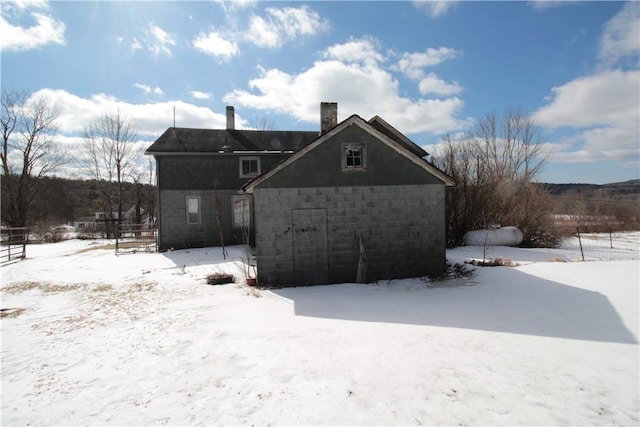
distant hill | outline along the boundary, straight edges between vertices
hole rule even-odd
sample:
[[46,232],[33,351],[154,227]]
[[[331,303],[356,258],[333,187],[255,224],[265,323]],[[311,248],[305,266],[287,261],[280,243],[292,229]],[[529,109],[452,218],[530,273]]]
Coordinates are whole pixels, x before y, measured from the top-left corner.
[[640,185],[640,179],[631,179],[633,180],[629,180],[622,182],[615,183],[605,184],[611,186],[615,186],[620,185],[618,186],[633,185]]
[[[630,230],[636,230],[640,228],[640,180],[630,180],[628,181],[601,185],[591,184],[553,184],[549,183],[541,184],[552,197],[552,210],[553,214],[570,217],[569,229],[573,230],[576,224],[580,224],[582,230],[588,232],[598,232]],[[555,225],[563,227],[559,222]]]
[[[28,220],[29,226],[40,225],[48,226],[72,223],[76,219],[83,216],[93,216],[95,212],[105,210],[100,200],[100,187],[96,180],[76,180],[53,177],[45,177],[34,181],[39,190],[38,194],[30,211]],[[133,183],[124,183],[123,188],[123,204],[126,210],[134,205],[138,198],[144,209],[150,212],[155,212],[156,191],[154,186],[144,185],[138,188]],[[1,212],[0,217],[4,217],[9,204],[7,200],[8,195],[7,191],[1,191]],[[116,192],[116,184],[111,182],[112,192]]]
[[640,179],[629,180],[629,181],[599,185],[595,184],[561,184],[545,183],[541,184],[552,196],[561,197],[567,197],[585,199],[595,199],[617,201],[636,201],[640,202]]

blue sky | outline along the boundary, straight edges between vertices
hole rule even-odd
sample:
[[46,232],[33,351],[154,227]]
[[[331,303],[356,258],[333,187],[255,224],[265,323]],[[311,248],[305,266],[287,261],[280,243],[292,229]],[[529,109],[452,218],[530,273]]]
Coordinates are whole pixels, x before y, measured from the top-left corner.
[[80,132],[103,112],[121,109],[137,126],[142,144],[148,144],[174,122],[173,108],[177,127],[224,128],[226,104],[236,106],[236,127],[247,128],[266,119],[278,130],[319,130],[319,102],[338,102],[340,121],[355,113],[366,119],[378,115],[434,154],[444,134],[462,135],[487,113],[502,114],[508,107],[520,108],[530,114],[541,129],[550,161],[539,177],[540,181],[606,183],[640,178],[640,2],[332,2],[219,2],[76,2],[23,0],[1,3],[0,34],[2,90],[24,89],[48,97],[60,110],[58,141],[71,147],[79,141]]

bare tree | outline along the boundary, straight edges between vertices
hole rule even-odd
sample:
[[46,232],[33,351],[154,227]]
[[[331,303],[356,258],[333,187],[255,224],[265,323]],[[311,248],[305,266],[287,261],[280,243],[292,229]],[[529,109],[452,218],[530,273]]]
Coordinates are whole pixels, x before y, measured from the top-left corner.
[[492,223],[519,226],[525,235],[525,240],[529,241],[546,226],[550,208],[548,197],[541,186],[536,185],[534,181],[547,160],[540,131],[531,118],[518,109],[509,109],[500,120],[493,112],[477,122],[472,132],[459,141],[449,136],[445,137],[442,150],[434,154],[434,162],[458,182],[458,187],[449,190],[446,196],[448,237],[451,244],[460,243],[465,232],[474,229],[485,228]]
[[[123,183],[131,174],[140,152],[133,146],[137,138],[137,133],[133,124],[121,111],[117,110],[113,112],[106,112],[83,131],[83,147],[81,155],[81,163],[86,173],[98,182],[107,224],[107,237],[111,236],[116,222],[120,223],[123,214],[122,195]],[[117,205],[117,217],[114,219],[114,209]],[[116,183],[115,192],[113,185],[114,181]]]
[[275,130],[276,126],[276,120],[272,117],[265,114],[261,116],[254,116],[249,119],[249,127],[253,129],[265,131],[271,130]]
[[13,226],[26,226],[29,221],[29,211],[38,193],[38,179],[49,174],[64,163],[64,154],[56,145],[54,140],[57,130],[58,110],[43,96],[32,97],[27,91],[3,91],[1,97],[2,108],[0,122],[2,133],[2,150],[0,154],[2,165],[3,219]]
[[145,219],[147,228],[151,229],[155,227],[156,194],[155,187],[155,160],[149,156],[145,166],[144,157],[144,148],[138,145],[132,152],[132,160],[127,179],[133,183],[133,186],[129,186],[129,190],[125,198],[133,202],[133,217],[129,218],[131,224],[144,225]]

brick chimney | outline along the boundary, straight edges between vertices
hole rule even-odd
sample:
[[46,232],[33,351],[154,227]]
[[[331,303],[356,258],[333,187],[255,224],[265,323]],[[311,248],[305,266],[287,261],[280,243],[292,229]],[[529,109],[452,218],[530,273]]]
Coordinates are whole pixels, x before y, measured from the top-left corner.
[[226,128],[231,130],[235,129],[235,120],[234,107],[232,106],[227,106],[226,109]]
[[321,118],[321,126],[320,133],[321,135],[325,133],[337,125],[337,112],[338,104],[334,102],[333,103],[327,102],[321,102],[320,108]]

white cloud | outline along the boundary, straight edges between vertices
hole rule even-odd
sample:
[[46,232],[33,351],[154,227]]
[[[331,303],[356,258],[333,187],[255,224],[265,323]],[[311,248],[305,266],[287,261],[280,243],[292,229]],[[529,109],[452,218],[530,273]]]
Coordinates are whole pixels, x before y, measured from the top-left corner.
[[162,55],[170,57],[172,56],[172,48],[176,46],[176,42],[175,37],[158,26],[151,22],[142,37],[137,37],[133,38],[130,46],[133,51],[146,50],[156,57],[162,56]]
[[456,82],[449,83],[441,79],[434,73],[430,73],[419,82],[419,90],[422,95],[433,94],[441,96],[447,96],[459,94],[463,91],[463,88]]
[[140,50],[144,49],[144,46],[141,41],[140,42],[137,38],[133,38],[131,45],[131,49],[134,51]]
[[255,15],[251,17],[246,39],[258,46],[269,47],[276,47],[281,44],[280,35],[276,26],[269,23],[262,17]]
[[4,9],[12,9],[25,10],[31,8],[49,9],[49,5],[47,0],[13,0],[11,1],[7,1],[3,2],[2,7]]
[[254,6],[257,2],[257,0],[213,0],[226,12],[232,11],[236,9],[243,9]]
[[218,58],[222,61],[225,61],[239,54],[239,50],[238,46],[235,42],[227,40],[219,33],[215,31],[211,31],[208,33],[200,33],[196,39],[192,43],[193,47],[202,52]]
[[[226,124],[226,112],[217,113],[205,107],[198,106],[178,100],[163,102],[154,102],[138,104],[133,104],[102,93],[94,94],[89,97],[81,97],[70,93],[64,90],[42,89],[31,96],[45,96],[52,105],[57,107],[59,112],[58,121],[58,132],[55,138],[55,143],[59,145],[61,149],[69,151],[76,150],[83,142],[82,131],[105,113],[118,111],[128,120],[132,123],[139,137],[134,143],[135,149],[144,150],[168,128],[174,125],[174,110],[175,112],[175,125],[179,127],[206,128],[224,128]],[[83,170],[79,169],[72,159],[69,164],[55,171],[57,175],[78,178],[87,178]],[[241,128],[247,126],[246,121],[236,114],[236,125]],[[137,168],[146,171],[148,167],[145,157]]]
[[246,37],[247,40],[258,46],[269,47],[279,47],[285,42],[290,41],[302,36],[313,35],[326,31],[328,24],[320,18],[320,15],[306,6],[296,8],[289,7],[281,8],[266,8],[267,17],[252,15]]
[[453,0],[414,0],[413,2],[414,6],[425,13],[432,18],[435,18],[443,15],[453,8],[456,5],[457,1]]
[[612,70],[573,80],[559,87],[552,88],[551,103],[535,112],[535,119],[543,125],[551,128],[568,127],[580,128],[614,124],[619,125],[626,123],[638,121],[638,114],[640,91],[640,71],[630,71]]
[[627,127],[601,127],[581,132],[574,136],[562,139],[553,145],[552,160],[559,163],[584,163],[613,161],[619,164],[632,164],[637,168],[640,163],[640,150],[638,144],[638,126],[629,126]]
[[0,49],[3,51],[16,51],[33,49],[41,47],[51,43],[64,45],[66,42],[64,35],[66,27],[62,21],[57,20],[48,14],[40,12],[31,12],[30,15],[35,24],[31,26],[22,26],[16,23],[16,22],[21,15],[29,10],[35,9],[44,11],[48,9],[48,3],[44,1],[28,1],[25,0],[16,2],[2,2],[0,13]]
[[612,161],[619,165],[632,165],[637,169],[640,165],[640,121],[638,115],[640,104],[640,69],[630,70],[614,69],[622,59],[629,57],[637,57],[640,52],[640,5],[635,2],[628,2],[623,5],[619,12],[604,25],[600,43],[598,71],[593,74],[577,78],[560,86],[552,88],[548,104],[534,113],[533,117],[537,122],[551,130],[560,129],[572,129],[576,131],[573,135],[565,136],[553,144],[552,161],[564,163],[579,163]]
[[[303,6],[298,8],[288,7],[281,8],[267,7],[264,15],[251,14],[248,24],[248,28],[242,32],[242,37],[235,35],[233,37],[225,36],[219,31],[212,30],[207,33],[200,33],[192,43],[193,47],[222,61],[226,61],[240,54],[239,41],[249,42],[257,46],[275,48],[304,36],[314,35],[327,30],[329,26],[318,14],[307,6]],[[218,2],[229,15],[227,20],[231,22],[230,26],[236,28],[235,15],[230,13],[228,2]],[[242,7],[255,4],[253,2],[245,2]],[[234,2],[232,8],[240,8]],[[235,34],[241,34],[238,30]]]
[[[59,109],[59,116],[58,120],[60,137],[67,138],[77,136],[90,124],[106,112],[119,110],[134,123],[142,139],[151,140],[156,138],[169,127],[173,126],[174,108],[176,125],[180,127],[207,128],[223,128],[226,124],[226,112],[217,113],[208,108],[194,105],[179,100],[138,104],[132,104],[105,94],[95,94],[87,98],[80,97],[63,90],[43,89],[33,94],[33,96],[44,96]],[[244,126],[244,122],[236,115],[236,124],[240,127]]]
[[637,56],[640,52],[640,3],[633,1],[625,3],[620,12],[605,24],[600,46],[599,59],[603,67],[607,68],[616,64],[621,58]]
[[133,86],[141,90],[146,94],[163,95],[164,95],[164,93],[162,89],[158,87],[153,88],[148,85],[143,84],[139,83],[134,83]]
[[640,125],[638,114],[640,106],[640,70],[628,71],[614,70],[603,72],[571,81],[562,86],[552,88],[551,103],[534,113],[533,117],[540,124],[551,129],[568,127],[580,130],[572,139],[572,150],[554,153],[554,160],[566,162],[598,161],[616,159],[622,161],[639,158]]
[[204,100],[208,100],[213,98],[212,94],[208,92],[196,91],[190,91],[189,94],[192,98],[197,99]]
[[174,37],[152,22],[149,25],[149,34],[151,35],[151,39],[148,46],[149,50],[156,56],[164,55],[171,56],[172,54],[171,48],[175,46],[176,44]]
[[[637,116],[640,106],[640,70],[613,69],[624,58],[637,56],[640,52],[640,5],[635,2],[629,2],[624,4],[619,12],[604,25],[599,47],[599,64],[598,71],[590,75],[580,77],[552,89],[548,104],[534,113],[533,118],[541,125],[551,130],[561,129],[565,136],[553,143],[552,160],[559,163],[614,162],[618,165],[632,165],[637,169],[640,165],[640,121]],[[566,131],[575,130],[574,134],[566,136]]]
[[437,65],[447,60],[452,59],[458,56],[459,52],[454,49],[446,47],[440,47],[436,49],[432,48],[427,48],[424,52],[404,53],[395,68],[414,80],[421,80],[425,75],[424,68]]
[[398,83],[389,72],[380,67],[370,65],[365,67],[352,63],[345,63],[334,60],[318,61],[309,69],[299,74],[288,74],[280,70],[259,68],[260,77],[250,81],[249,86],[254,91],[236,90],[223,97],[224,101],[231,104],[265,110],[275,110],[281,113],[290,115],[300,120],[312,123],[318,123],[319,111],[319,103],[323,101],[339,102],[339,115],[342,120],[352,114],[357,114],[366,119],[378,114],[403,132],[408,133],[428,132],[438,134],[459,129],[466,126],[466,122],[455,118],[463,110],[464,103],[460,98],[452,97],[445,99],[422,99],[414,100],[400,96]]
[[267,11],[273,18],[273,22],[279,24],[281,31],[290,39],[299,36],[312,35],[322,31],[326,28],[326,24],[320,18],[319,14],[305,6],[298,8],[292,8],[288,7],[279,9],[277,8],[268,8]]
[[534,9],[541,11],[566,5],[571,4],[576,4],[579,2],[576,0],[536,0],[529,3],[533,5]]
[[371,38],[365,38],[361,39],[354,39],[342,44],[337,44],[330,47],[323,53],[323,58],[332,59],[347,63],[357,62],[365,64],[373,64],[381,62],[385,59],[376,49],[376,41]]

